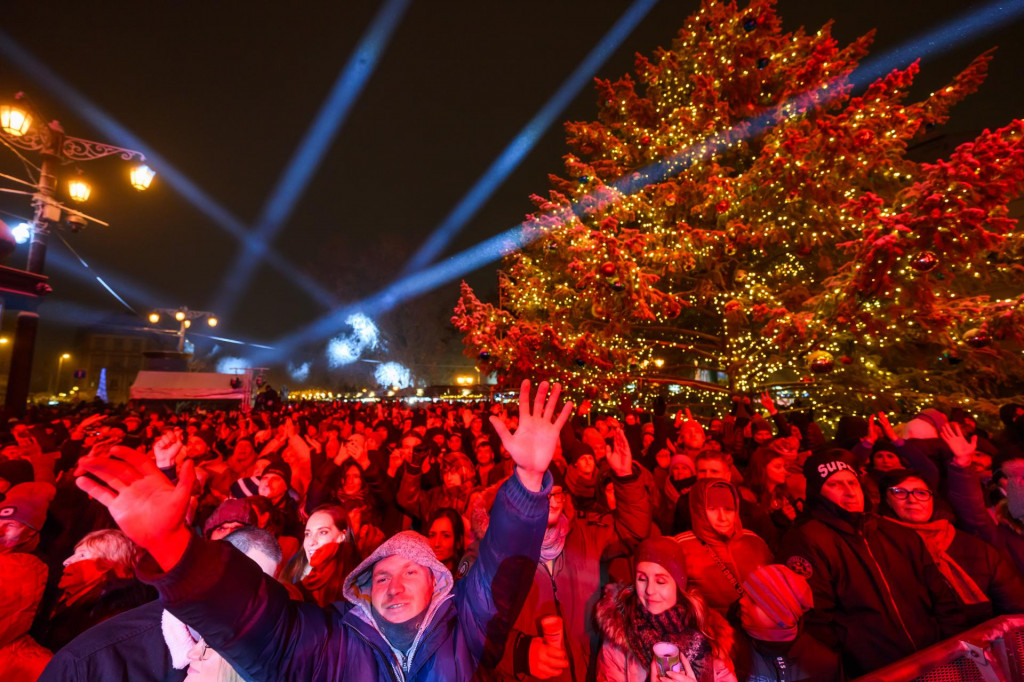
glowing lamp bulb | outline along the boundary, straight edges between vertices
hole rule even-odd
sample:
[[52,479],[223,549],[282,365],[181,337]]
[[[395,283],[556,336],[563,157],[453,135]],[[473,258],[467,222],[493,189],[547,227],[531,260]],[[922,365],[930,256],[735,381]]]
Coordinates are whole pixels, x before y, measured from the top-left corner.
[[71,354],[65,353],[61,355],[61,359],[68,359],[72,356],[69,355]]
[[32,227],[28,222],[23,222],[12,228],[12,234],[17,244],[25,244],[31,239],[32,231]]
[[185,320],[183,324],[185,328],[190,328],[191,326],[191,321],[189,320]]
[[150,323],[154,324],[158,323],[160,319],[160,315],[159,314],[154,312],[150,314],[148,318],[150,322]]
[[175,319],[180,322],[184,321],[186,316],[184,312],[183,311],[179,311],[175,313]]
[[209,317],[207,320],[207,324],[211,327],[216,327],[218,323],[218,319],[215,317]]
[[91,193],[91,188],[87,182],[77,178],[69,181],[68,188],[71,199],[77,202],[83,202],[87,200]]
[[137,190],[142,191],[148,189],[155,176],[155,172],[148,165],[142,164],[133,168],[130,173],[130,178],[131,186]]
[[31,126],[32,118],[27,112],[13,105],[2,105],[0,108],[0,128],[5,133],[11,136],[20,137],[26,134]]

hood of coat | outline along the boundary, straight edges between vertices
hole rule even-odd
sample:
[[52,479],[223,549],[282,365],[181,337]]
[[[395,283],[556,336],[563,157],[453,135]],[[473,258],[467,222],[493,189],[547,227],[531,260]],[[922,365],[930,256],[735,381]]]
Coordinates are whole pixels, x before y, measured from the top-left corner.
[[626,634],[625,599],[632,587],[627,585],[614,583],[606,586],[604,593],[596,606],[595,617],[603,639],[611,642],[618,647],[628,650],[629,647]]
[[47,581],[48,569],[40,559],[31,554],[16,552],[0,553],[0,575],[5,583],[19,589],[3,590],[10,593],[3,600],[3,609],[0,613],[0,647],[5,646],[28,632],[35,616]]
[[[689,492],[689,506],[691,514],[692,529],[697,538],[708,544],[721,544],[739,536],[742,530],[742,526],[739,513],[740,505],[740,497],[736,487],[724,479],[704,478],[697,480]],[[734,527],[731,535],[727,539],[713,529],[707,518],[707,501],[709,493],[713,489],[727,491],[733,498],[736,512]]]
[[453,589],[454,583],[451,573],[436,557],[427,540],[423,535],[414,531],[404,531],[395,535],[383,543],[351,572],[345,581],[343,594],[347,600],[370,616],[372,607],[371,596],[373,567],[380,560],[395,555],[399,555],[430,569],[433,575],[434,590],[428,610],[449,595]]

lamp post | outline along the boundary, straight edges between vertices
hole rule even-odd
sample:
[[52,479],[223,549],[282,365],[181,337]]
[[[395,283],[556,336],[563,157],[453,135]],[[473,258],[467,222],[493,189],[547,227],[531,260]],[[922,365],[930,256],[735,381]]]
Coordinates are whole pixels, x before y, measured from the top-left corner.
[[60,391],[60,386],[64,361],[71,358],[70,353],[62,353],[59,358],[54,390],[52,392],[57,395]]
[[219,321],[213,312],[193,310],[186,307],[176,309],[161,308],[154,311],[149,315],[149,322],[154,325],[158,324],[161,320],[161,313],[172,317],[179,325],[177,331],[172,331],[178,338],[178,353],[184,353],[186,332],[191,326],[193,320],[205,318],[209,327],[216,327]]
[[[18,182],[32,191],[3,190],[7,193],[19,193],[31,196],[34,210],[26,272],[36,275],[44,274],[48,236],[52,230],[64,226],[75,233],[91,222],[108,225],[102,221],[64,204],[58,198],[58,184],[62,167],[69,163],[83,162],[116,155],[127,161],[135,160],[144,165],[144,155],[136,151],[67,135],[56,120],[42,126],[35,121],[41,119],[31,107],[26,107],[23,93],[17,93],[14,104],[0,103],[0,137],[5,146],[38,153],[41,159],[37,177],[30,182],[5,176],[6,180]],[[4,408],[11,414],[20,415],[24,413],[30,383],[38,316],[35,310],[23,310],[18,313]],[[89,197],[90,188],[81,177],[74,176],[68,184],[68,195],[73,201],[82,202]],[[140,190],[147,188],[154,175],[148,167],[143,165],[133,170],[131,178],[132,186]],[[36,286],[36,296],[50,292],[48,286],[43,279]]]

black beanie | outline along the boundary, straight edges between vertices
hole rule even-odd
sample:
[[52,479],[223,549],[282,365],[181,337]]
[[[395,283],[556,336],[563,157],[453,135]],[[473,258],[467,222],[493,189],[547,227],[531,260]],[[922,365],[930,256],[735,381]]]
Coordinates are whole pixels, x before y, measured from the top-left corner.
[[808,500],[819,497],[821,488],[828,478],[840,471],[847,470],[857,476],[857,471],[853,463],[853,454],[846,450],[835,448],[821,453],[814,454],[807,459],[803,466],[803,471],[806,481],[806,494]]

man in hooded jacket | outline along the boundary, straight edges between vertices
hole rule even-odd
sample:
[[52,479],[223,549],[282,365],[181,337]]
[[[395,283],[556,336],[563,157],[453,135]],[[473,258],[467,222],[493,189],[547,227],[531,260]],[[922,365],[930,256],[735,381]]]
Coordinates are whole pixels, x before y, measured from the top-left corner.
[[842,652],[846,673],[852,677],[864,674],[911,654],[963,630],[963,618],[954,593],[942,577],[919,535],[910,529],[865,511],[865,496],[848,451],[835,449],[809,457],[804,466],[807,488],[808,518],[785,535],[778,557],[789,568],[807,579],[813,592],[814,607],[805,618],[806,631],[831,648]]
[[163,603],[174,615],[203,634],[205,641],[248,679],[286,680],[468,680],[500,656],[511,622],[515,619],[530,584],[522,579],[537,562],[547,517],[550,476],[545,476],[561,428],[572,409],[568,404],[554,417],[560,387],[556,384],[549,397],[547,381],[540,384],[535,401],[531,401],[528,380],[521,391],[519,427],[513,436],[501,420],[491,420],[517,466],[516,474],[505,483],[496,496],[488,532],[481,543],[479,558],[467,576],[452,590],[450,573],[435,561],[426,540],[402,532],[380,547],[346,582],[346,604],[336,603],[325,609],[289,600],[286,590],[233,548],[193,537],[183,522],[193,476],[191,464],[185,463],[177,486],[172,486],[147,457],[134,451],[114,450],[111,457],[86,458],[80,462],[79,486],[105,504],[124,532],[151,555],[140,562],[139,574],[157,587]]

